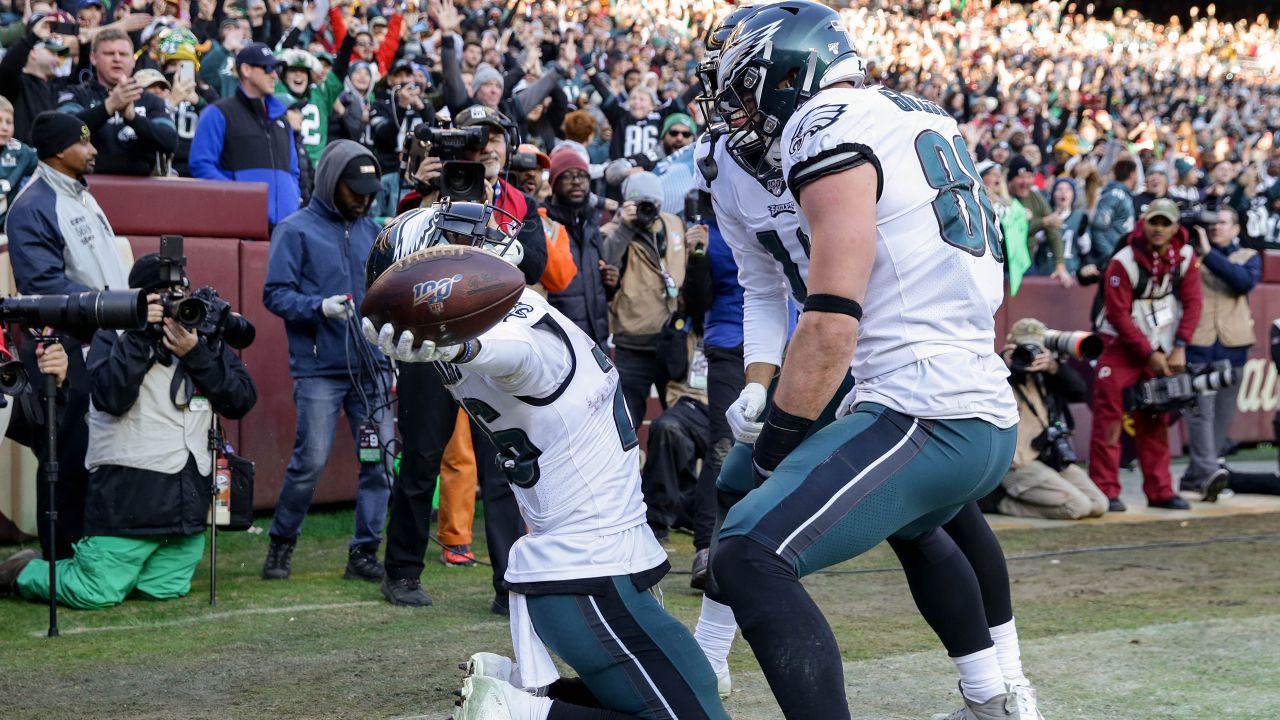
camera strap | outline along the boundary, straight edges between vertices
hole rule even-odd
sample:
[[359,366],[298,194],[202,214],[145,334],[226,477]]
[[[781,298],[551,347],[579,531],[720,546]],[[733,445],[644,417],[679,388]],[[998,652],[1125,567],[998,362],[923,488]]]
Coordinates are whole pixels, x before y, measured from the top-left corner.
[[[1036,409],[1022,389],[1019,384],[1012,385],[1014,391],[1022,401],[1030,410],[1033,416],[1041,423],[1044,430],[1048,430],[1049,424],[1046,418],[1042,418]],[[1047,415],[1052,415],[1049,405],[1048,395],[1044,391],[1041,387],[1041,396],[1044,402]]]

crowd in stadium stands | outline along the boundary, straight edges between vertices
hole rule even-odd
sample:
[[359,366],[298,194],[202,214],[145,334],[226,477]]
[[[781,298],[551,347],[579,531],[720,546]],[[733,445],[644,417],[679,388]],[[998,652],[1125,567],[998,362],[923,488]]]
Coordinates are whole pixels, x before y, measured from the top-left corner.
[[[545,153],[566,142],[588,152],[596,192],[618,197],[602,172],[609,162],[629,158],[634,164],[607,174],[613,186],[689,141],[666,132],[698,131],[704,120],[689,102],[699,89],[693,71],[704,52],[702,37],[723,8],[709,1],[583,3],[393,2],[133,2],[14,0],[0,16],[4,58],[0,92],[12,105],[13,139],[30,144],[30,123],[41,110],[62,109],[80,114],[93,129],[100,173],[273,180],[273,224],[308,198],[310,179],[325,143],[347,137],[373,149],[386,176],[377,215],[393,216],[396,196],[412,189],[399,174],[399,151],[412,126],[481,102],[508,115],[524,140]],[[1104,258],[1118,231],[1101,228],[1111,205],[1104,190],[1122,153],[1139,160],[1134,204],[1139,212],[1152,197],[1168,195],[1185,211],[1230,205],[1240,213],[1245,244],[1280,243],[1280,162],[1273,129],[1280,123],[1280,41],[1269,18],[1231,23],[1203,15],[1157,23],[1132,11],[1101,18],[1067,14],[1066,3],[943,2],[869,2],[839,11],[878,83],[932,100],[957,117],[975,158],[998,164],[991,183],[1002,215],[1014,200],[1001,183],[1015,157],[1029,161],[1033,185],[1046,202],[1033,201],[1027,274],[1056,274],[1065,285],[1090,256]],[[264,145],[226,149],[223,133],[237,131],[235,94],[272,97],[267,115],[287,119],[294,137],[273,140],[285,158]],[[279,64],[275,80],[240,81],[238,53],[253,42],[265,44]],[[1041,217],[1060,212],[1049,197],[1061,178],[1069,179],[1071,213],[1061,222]],[[2,187],[11,200],[24,178],[14,176]]]
[[[365,236],[432,192],[442,164],[406,153],[417,126],[487,127],[490,140],[482,151],[488,197],[544,231],[547,253],[526,253],[526,271],[557,307],[604,347],[611,333],[633,417],[641,418],[653,384],[665,409],[670,384],[702,371],[702,418],[706,417],[707,360],[694,359],[676,372],[656,353],[675,308],[705,307],[677,293],[673,267],[718,294],[706,310],[707,323],[732,316],[738,328],[723,342],[739,359],[720,357],[710,328],[706,339],[714,389],[728,366],[741,387],[741,292],[717,230],[711,238],[684,201],[695,185],[691,145],[706,125],[696,72],[707,32],[731,6],[709,0],[627,0],[572,2],[509,0],[0,0],[0,218],[37,168],[36,116],[51,109],[79,116],[96,147],[98,173],[267,183],[274,246],[298,224],[285,222],[317,196],[332,212],[338,185],[352,178],[374,191]],[[979,0],[867,0],[839,10],[874,83],[929,101],[955,118],[1004,233],[1012,293],[1025,276],[1049,276],[1064,287],[1105,281],[1095,322],[1114,336],[1102,361],[1106,412],[1094,403],[1092,487],[1077,470],[1059,497],[1033,493],[1060,467],[1032,467],[1012,476],[990,504],[1012,514],[1083,517],[1123,509],[1115,476],[1121,409],[1118,384],[1216,360],[1240,366],[1253,337],[1246,296],[1261,274],[1257,250],[1280,247],[1280,34],[1272,17],[1223,22],[1210,10],[1165,22],[1120,9],[1110,16],[1074,15],[1075,3]],[[686,441],[661,424],[655,436],[685,443],[676,448],[645,483],[655,530],[678,524],[696,524],[703,551],[711,522],[677,499],[696,458],[711,459],[727,449],[722,404],[711,398],[712,434]],[[667,257],[659,282],[671,293],[649,318],[621,318],[615,299],[642,281],[625,263],[641,206],[666,233],[688,232],[689,258]],[[1217,419],[1194,428],[1199,456],[1181,486],[1216,498],[1226,482],[1216,460],[1232,407],[1224,395]],[[1163,419],[1138,432],[1148,501],[1155,507],[1183,509],[1169,475]],[[1148,298],[1166,274],[1185,287],[1172,298],[1180,324],[1143,329],[1130,322],[1131,304]],[[1023,423],[1047,420],[1046,398],[1082,399],[1080,378],[1062,378],[1023,401]],[[302,298],[305,323],[347,319],[350,288],[332,288],[332,297]],[[361,578],[378,578],[376,531],[352,548]],[[1142,265],[1154,281],[1133,282],[1122,298],[1112,275]],[[1045,328],[1028,318],[1005,350],[1043,339]],[[467,532],[444,552],[447,564],[473,564]],[[1043,437],[1024,437],[1024,464],[1043,456]],[[287,556],[271,556],[267,576],[288,577]],[[1057,375],[1058,363],[1046,354],[1029,372]],[[347,158],[359,167],[320,162],[322,155]],[[658,237],[659,255],[683,247]],[[1135,260],[1134,244],[1160,257]]]

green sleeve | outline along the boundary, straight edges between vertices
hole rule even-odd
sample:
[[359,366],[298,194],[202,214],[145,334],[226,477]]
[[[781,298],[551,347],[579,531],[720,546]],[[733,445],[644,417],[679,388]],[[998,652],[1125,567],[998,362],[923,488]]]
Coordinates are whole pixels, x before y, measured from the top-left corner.
[[344,89],[344,83],[336,77],[331,71],[326,76],[323,84],[319,85],[313,93],[317,105],[321,105],[321,99],[323,99],[323,104],[325,117],[332,112],[333,105]]

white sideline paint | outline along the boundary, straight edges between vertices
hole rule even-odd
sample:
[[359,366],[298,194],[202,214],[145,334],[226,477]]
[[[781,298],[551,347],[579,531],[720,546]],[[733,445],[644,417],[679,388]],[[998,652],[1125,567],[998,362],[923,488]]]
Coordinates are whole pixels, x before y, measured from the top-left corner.
[[[73,635],[113,631],[147,629],[198,624],[205,622],[237,617],[331,610],[380,605],[385,603],[377,601],[359,601],[346,603],[302,605],[266,608],[250,608],[211,613],[195,616],[155,622],[144,622],[120,625],[60,628],[60,635]],[[33,637],[44,637],[47,631],[42,630],[31,633]]]

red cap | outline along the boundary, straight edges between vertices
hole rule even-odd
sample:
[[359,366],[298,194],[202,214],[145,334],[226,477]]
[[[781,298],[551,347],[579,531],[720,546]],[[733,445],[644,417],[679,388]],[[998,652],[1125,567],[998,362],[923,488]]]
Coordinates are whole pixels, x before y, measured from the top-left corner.
[[549,183],[554,188],[556,182],[560,175],[571,169],[578,169],[585,173],[589,172],[587,163],[575,149],[567,147],[562,147],[551,153],[550,161]]

